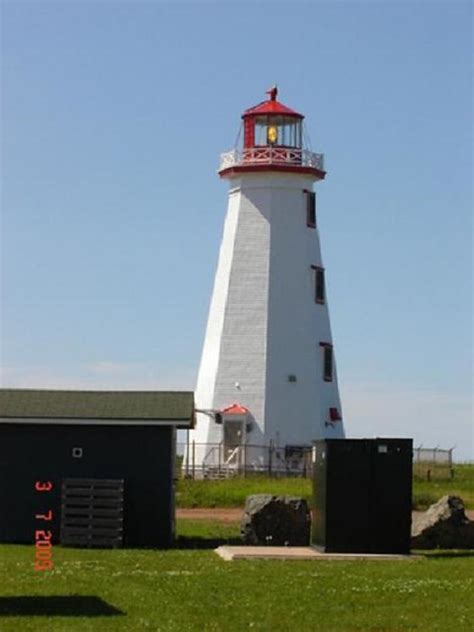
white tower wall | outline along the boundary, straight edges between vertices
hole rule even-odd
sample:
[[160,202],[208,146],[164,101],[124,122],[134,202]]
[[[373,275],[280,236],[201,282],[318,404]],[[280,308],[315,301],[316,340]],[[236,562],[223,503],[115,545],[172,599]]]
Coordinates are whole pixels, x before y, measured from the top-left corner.
[[[317,437],[343,437],[342,422],[327,425],[330,406],[341,410],[334,362],[332,382],[325,382],[323,378],[323,349],[319,342],[332,343],[326,295],[325,305],[315,303],[315,272],[311,266],[322,266],[318,230],[306,226],[306,190],[312,190],[313,175],[266,171],[262,173],[245,173],[230,177],[229,203],[218,263],[195,396],[197,410],[220,410],[236,402],[249,409],[252,419],[252,429],[246,441],[253,444],[308,444]],[[211,414],[197,413],[197,426],[189,438],[197,443],[219,443],[222,439],[222,425],[217,425]],[[208,449],[197,446],[195,454],[196,462],[201,461]],[[296,377],[296,381],[288,381],[290,375]]]

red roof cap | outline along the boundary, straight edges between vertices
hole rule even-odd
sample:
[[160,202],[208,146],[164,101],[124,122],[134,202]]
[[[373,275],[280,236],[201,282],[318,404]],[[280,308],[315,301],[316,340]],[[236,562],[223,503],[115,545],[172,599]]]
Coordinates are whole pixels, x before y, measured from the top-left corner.
[[238,414],[240,415],[249,413],[249,410],[245,407],[237,403],[235,403],[230,406],[222,410],[221,413],[226,414]]
[[303,115],[288,107],[275,99],[279,91],[276,86],[275,86],[266,92],[270,95],[270,99],[248,109],[243,113],[242,118],[271,114],[278,114],[303,119]]

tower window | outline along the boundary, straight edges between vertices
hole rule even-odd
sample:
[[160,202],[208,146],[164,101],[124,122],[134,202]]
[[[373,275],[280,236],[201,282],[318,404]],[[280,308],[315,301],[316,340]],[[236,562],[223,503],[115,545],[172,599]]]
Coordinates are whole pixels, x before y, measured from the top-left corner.
[[333,349],[330,343],[321,342],[320,345],[323,350],[323,380],[329,382],[333,380]]
[[306,196],[306,222],[308,227],[315,228],[316,226],[316,196],[315,192],[310,191],[306,190],[305,192]]
[[312,266],[312,268],[315,272],[315,279],[314,294],[315,302],[319,304],[325,304],[325,277],[324,268],[317,266]]

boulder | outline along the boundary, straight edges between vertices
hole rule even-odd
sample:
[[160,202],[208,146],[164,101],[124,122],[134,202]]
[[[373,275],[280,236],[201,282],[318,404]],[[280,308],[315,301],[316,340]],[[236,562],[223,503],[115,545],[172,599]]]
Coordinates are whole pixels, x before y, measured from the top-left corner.
[[245,511],[241,523],[241,533],[244,543],[250,545],[285,546],[305,546],[309,544],[310,534],[311,514],[305,499],[291,496],[277,496],[266,494],[259,494],[246,497]]
[[429,507],[427,511],[414,517],[412,524],[411,543],[412,548],[423,549],[443,548],[448,549],[469,549],[474,548],[474,521],[470,521],[465,514],[464,503],[460,497],[446,495],[437,502]]

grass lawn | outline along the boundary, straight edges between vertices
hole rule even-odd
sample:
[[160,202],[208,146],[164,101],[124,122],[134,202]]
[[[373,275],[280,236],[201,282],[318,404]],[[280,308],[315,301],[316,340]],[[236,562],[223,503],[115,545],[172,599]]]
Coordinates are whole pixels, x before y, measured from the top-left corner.
[[[200,480],[180,479],[177,485],[177,506],[182,507],[239,507],[243,506],[248,495],[258,493],[284,494],[301,496],[311,501],[312,483],[310,479],[296,478],[271,478],[261,475],[253,475],[248,477],[223,480],[204,481]],[[457,465],[454,469],[454,479],[428,481],[415,477],[413,484],[413,509],[425,509],[445,494],[461,495],[467,508],[474,509],[474,465]]]
[[179,479],[177,486],[176,500],[178,507],[241,507],[245,504],[245,500],[248,495],[262,493],[296,495],[310,499],[312,491],[312,484],[309,479],[297,478],[271,478],[261,475],[253,475],[245,478],[238,477],[225,480],[203,480]]
[[454,468],[454,478],[451,480],[436,480],[428,481],[425,479],[415,477],[414,484],[414,496],[421,508],[425,508],[446,494],[450,494],[459,496],[464,500],[466,508],[470,509],[474,509],[474,464],[466,464],[464,465],[456,465]]
[[[402,562],[311,562],[253,561],[224,562],[210,550],[87,550],[54,548],[55,569],[42,573],[33,571],[33,546],[0,545],[0,632],[72,632],[95,631],[107,632],[174,631],[185,632],[259,630],[295,632],[301,630],[328,632],[334,631],[393,632],[406,631],[441,632],[473,632],[474,598],[473,558],[465,554],[432,554],[420,561]],[[201,537],[232,541],[238,531],[237,525],[187,521],[179,521],[180,546],[193,546]],[[10,597],[29,597],[20,607],[59,609],[59,613],[41,616],[4,616],[1,611],[19,604],[6,599]],[[64,603],[53,598],[63,595]],[[101,614],[103,608],[113,611]]]

